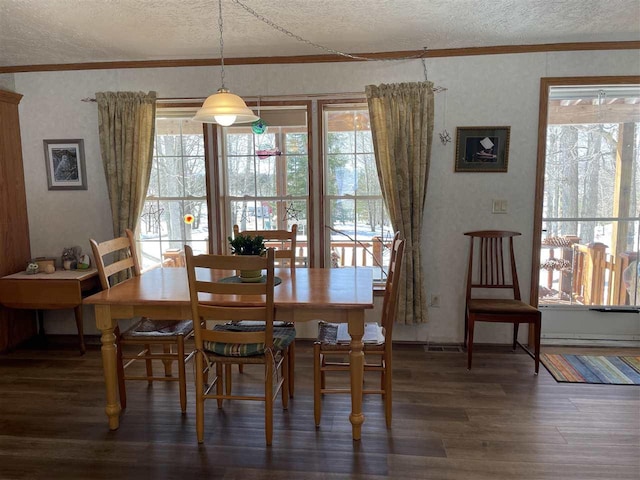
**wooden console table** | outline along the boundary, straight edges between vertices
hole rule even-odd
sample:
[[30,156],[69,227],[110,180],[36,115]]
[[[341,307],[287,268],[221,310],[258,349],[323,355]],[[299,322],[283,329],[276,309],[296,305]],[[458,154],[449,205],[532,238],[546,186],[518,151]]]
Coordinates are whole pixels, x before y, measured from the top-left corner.
[[83,334],[83,324],[82,301],[83,297],[101,290],[96,268],[86,270],[58,270],[50,274],[44,273],[28,274],[21,272],[0,278],[0,303],[6,307],[17,309],[33,309],[37,311],[39,323],[40,334],[44,336],[43,315],[42,310],[61,309],[74,309],[75,318],[79,337],[81,355],[86,352]]

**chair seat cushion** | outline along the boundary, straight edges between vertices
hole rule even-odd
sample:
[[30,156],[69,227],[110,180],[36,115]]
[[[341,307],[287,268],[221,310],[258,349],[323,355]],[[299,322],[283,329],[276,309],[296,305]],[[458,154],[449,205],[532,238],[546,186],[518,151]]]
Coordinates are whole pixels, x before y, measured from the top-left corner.
[[[243,321],[231,322],[231,323],[237,326],[243,326],[241,327],[248,326],[250,327],[255,326],[262,326],[263,329],[265,325],[265,321],[261,321],[241,320]],[[274,327],[280,327],[293,328],[294,326],[293,322],[279,321],[274,321],[273,324]]]
[[152,337],[166,337],[182,335],[186,337],[193,329],[193,324],[192,320],[154,320],[144,317],[121,335],[125,338]]
[[[324,322],[318,323],[318,335],[317,339],[322,345],[322,349],[350,350],[350,338],[338,338],[339,324]],[[374,322],[365,323],[365,336],[363,336],[364,346],[365,350],[372,350],[384,348],[384,332],[382,327],[378,324]]]
[[540,312],[536,308],[526,303],[519,300],[507,299],[470,299],[467,305],[470,312],[482,314],[489,314],[493,313],[498,315],[503,314],[534,314]]
[[[259,343],[240,344],[205,341],[204,344],[204,350],[223,356],[241,357],[261,355],[265,355],[265,343]],[[282,351],[288,348],[290,344],[294,341],[296,334],[295,328],[287,327],[274,327],[273,332],[273,348],[277,351]],[[213,331],[245,332],[254,331],[264,331],[264,322],[263,325],[241,326],[234,324],[215,325]]]

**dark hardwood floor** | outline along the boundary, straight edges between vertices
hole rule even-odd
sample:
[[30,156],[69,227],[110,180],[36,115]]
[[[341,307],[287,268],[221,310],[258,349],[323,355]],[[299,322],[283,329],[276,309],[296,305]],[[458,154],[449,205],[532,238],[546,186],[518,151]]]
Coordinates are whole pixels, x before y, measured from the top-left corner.
[[[296,395],[285,413],[276,402],[273,447],[265,447],[262,402],[229,402],[219,411],[213,401],[206,403],[205,444],[196,444],[194,396],[190,370],[187,415],[180,414],[177,383],[156,384],[150,388],[143,382],[128,382],[128,405],[117,431],[108,431],[104,407],[104,391],[99,346],[89,344],[86,356],[79,356],[74,343],[66,344],[50,340],[47,347],[23,347],[0,356],[0,479],[184,479],[194,477],[210,479],[467,479],[497,480],[516,479],[640,479],[640,387],[557,383],[542,366],[538,377],[533,375],[533,360],[521,350],[514,354],[506,348],[477,346],[473,371],[467,371],[464,352],[425,352],[422,346],[397,345],[394,354],[394,427],[387,431],[380,396],[366,396],[364,403],[366,418],[360,443],[351,441],[349,396],[331,395],[324,397],[321,429],[315,429],[313,418],[311,343],[297,342]],[[261,374],[253,367],[240,376],[234,369],[234,380],[239,388],[249,388]],[[378,382],[377,377],[367,377],[367,382]]]

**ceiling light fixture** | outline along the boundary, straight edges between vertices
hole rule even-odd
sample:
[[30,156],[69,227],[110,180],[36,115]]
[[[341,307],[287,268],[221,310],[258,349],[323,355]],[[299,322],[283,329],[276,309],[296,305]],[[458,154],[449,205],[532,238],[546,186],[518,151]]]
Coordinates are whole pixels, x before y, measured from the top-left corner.
[[235,123],[249,123],[260,119],[246,104],[241,97],[231,93],[225,86],[224,55],[222,4],[222,0],[218,0],[219,8],[219,15],[218,22],[220,37],[221,80],[221,88],[214,94],[209,96],[193,118],[193,120],[205,123],[214,123],[224,126],[229,126]]

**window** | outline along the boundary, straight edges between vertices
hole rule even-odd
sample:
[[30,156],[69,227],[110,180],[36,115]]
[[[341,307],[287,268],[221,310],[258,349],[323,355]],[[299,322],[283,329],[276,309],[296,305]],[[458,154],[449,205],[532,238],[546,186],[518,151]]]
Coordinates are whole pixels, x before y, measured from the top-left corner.
[[139,249],[142,259],[142,267],[147,268],[161,263],[165,266],[184,266],[184,245],[189,243],[196,252],[208,252],[209,227],[206,190],[206,173],[204,140],[202,124],[185,118],[164,118],[159,110],[156,122],[156,133],[150,181],[143,210],[139,220]]
[[375,160],[368,109],[366,105],[334,105],[330,104],[323,107],[323,139],[325,186],[324,204],[326,221],[325,230],[325,240],[328,244],[330,267],[352,266],[357,267],[372,267],[374,271],[374,278],[379,280],[384,278],[384,270],[388,264],[389,249],[385,247],[391,240],[393,236],[392,228],[384,204],[380,187]]
[[595,305],[640,306],[640,288],[638,262],[640,219],[640,85],[605,84],[600,85],[561,85],[549,87],[546,135],[546,150],[542,215],[541,265],[539,295],[539,305]]
[[298,224],[297,250],[296,255],[299,263],[308,264],[309,174],[309,156],[307,110],[302,107],[274,108],[261,110],[260,115],[267,126],[266,132],[256,133],[250,125],[241,125],[222,128],[221,138],[224,178],[224,192],[228,236],[232,234],[232,225],[237,224],[241,231],[254,230],[290,229],[293,224]]
[[[383,280],[393,233],[381,194],[375,161],[367,106],[364,102],[353,103],[313,100],[261,105],[259,114],[268,128],[262,132],[249,123],[216,128],[190,121],[191,113],[176,113],[170,108],[159,108],[151,180],[140,223],[140,248],[145,266],[162,263],[166,266],[182,266],[184,244],[190,244],[197,251],[227,252],[227,237],[231,236],[234,223],[243,231],[270,229],[290,229],[293,224],[298,224],[297,263],[312,266],[372,268],[375,279]],[[216,209],[209,218],[207,193]],[[311,142],[311,132],[319,132],[318,140]],[[193,215],[193,223],[185,223],[185,215]],[[208,228],[213,223],[213,239]],[[318,115],[310,115],[317,107]],[[213,147],[205,153],[206,145]]]

